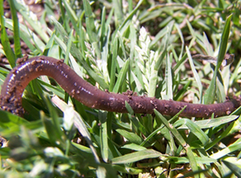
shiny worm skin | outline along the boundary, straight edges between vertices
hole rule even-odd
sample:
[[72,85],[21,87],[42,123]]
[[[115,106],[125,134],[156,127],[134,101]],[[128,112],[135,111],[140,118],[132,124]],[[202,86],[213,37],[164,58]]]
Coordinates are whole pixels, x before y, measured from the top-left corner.
[[18,61],[19,65],[12,69],[6,78],[2,86],[0,98],[0,106],[2,110],[5,110],[21,116],[24,114],[24,110],[22,106],[22,93],[30,81],[42,75],[48,76],[54,79],[69,95],[85,105],[91,108],[99,109],[113,112],[126,113],[127,111],[125,104],[126,101],[132,108],[135,113],[152,114],[155,109],[164,115],[174,116],[181,110],[186,107],[180,115],[184,117],[205,117],[203,118],[211,117],[213,113],[215,117],[229,114],[241,105],[240,99],[233,99],[222,103],[206,105],[202,104],[196,104],[166,100],[160,100],[155,98],[143,96],[137,96],[130,94],[118,94],[100,90],[83,79],[79,76],[67,65],[62,61],[51,57],[41,56],[37,57],[28,58],[26,57],[22,58]]

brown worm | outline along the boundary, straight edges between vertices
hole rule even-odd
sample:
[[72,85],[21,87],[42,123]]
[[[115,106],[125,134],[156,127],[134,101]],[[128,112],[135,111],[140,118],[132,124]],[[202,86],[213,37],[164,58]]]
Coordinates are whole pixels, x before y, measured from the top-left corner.
[[128,94],[118,94],[100,90],[90,84],[77,75],[72,69],[61,60],[58,60],[50,57],[42,56],[26,59],[28,58],[23,58],[21,59],[18,66],[12,69],[2,86],[0,101],[1,108],[18,115],[23,115],[24,111],[22,107],[22,93],[30,81],[41,75],[46,75],[56,80],[59,84],[69,95],[90,108],[100,109],[108,111],[123,113],[127,112],[125,105],[125,101],[130,105],[135,113],[152,114],[154,109],[155,109],[164,115],[168,115],[172,116],[176,114],[186,106],[186,107],[180,115],[186,117],[209,117],[214,113],[215,117],[229,114],[237,108],[241,103],[239,99],[227,101],[223,103],[206,105],[202,104],[194,104],[169,100],[161,100],[154,98],[142,96],[136,96]]

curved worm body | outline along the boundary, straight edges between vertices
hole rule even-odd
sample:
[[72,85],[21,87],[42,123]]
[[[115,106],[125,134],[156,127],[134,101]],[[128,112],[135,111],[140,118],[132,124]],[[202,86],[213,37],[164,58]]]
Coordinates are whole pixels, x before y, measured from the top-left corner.
[[182,108],[186,106],[185,110],[179,115],[186,117],[209,117],[214,113],[215,116],[227,115],[236,109],[240,104],[239,100],[226,101],[224,103],[207,105],[199,104],[194,104],[169,100],[159,100],[155,98],[140,96],[136,96],[125,94],[117,94],[99,90],[80,77],[67,65],[62,60],[58,60],[50,57],[41,56],[28,59],[24,58],[19,62],[20,64],[11,71],[6,78],[6,79],[2,86],[0,101],[1,108],[18,115],[23,115],[24,111],[22,107],[22,93],[30,81],[41,75],[46,75],[56,80],[59,84],[69,95],[90,108],[100,109],[115,112],[126,113],[127,111],[125,104],[126,101],[132,108],[135,113],[152,114],[154,109],[155,109],[164,115],[168,115],[172,116],[178,113]]

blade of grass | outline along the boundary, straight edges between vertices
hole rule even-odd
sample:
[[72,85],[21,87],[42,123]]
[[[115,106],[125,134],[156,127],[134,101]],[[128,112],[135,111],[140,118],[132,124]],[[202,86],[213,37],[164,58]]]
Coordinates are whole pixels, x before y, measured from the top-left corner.
[[173,99],[173,90],[172,85],[173,87],[172,78],[172,74],[170,60],[172,60],[172,55],[171,53],[170,57],[168,53],[166,59],[166,65],[167,63],[165,71],[166,88],[166,94],[168,98],[169,99]]
[[149,46],[150,50],[154,45],[156,45],[159,40],[166,35],[167,35],[165,39],[165,41],[161,42],[165,45],[167,45],[163,48],[166,48],[168,43],[169,38],[167,37],[170,37],[170,33],[172,30],[174,25],[174,21],[172,21],[168,23],[168,25],[157,34],[150,44],[150,48]]
[[231,173],[234,173],[237,177],[241,177],[241,168],[240,168],[234,164],[228,161],[224,160],[221,161],[233,172]]
[[[149,60],[152,60],[150,66],[150,76],[149,81],[148,96],[151,97],[155,97],[156,92],[158,75],[158,71],[156,70],[155,69],[155,61],[159,60],[158,59],[158,54],[157,52],[153,53],[155,52],[152,53],[151,51],[150,57],[153,58]],[[172,77],[172,75],[169,76]]]
[[41,38],[45,43],[47,43],[49,39],[48,35],[46,34],[41,25],[37,19],[36,15],[30,11],[28,7],[27,7],[23,1],[21,4],[21,1],[13,1],[15,6],[15,7],[20,14],[21,12],[21,14],[24,18],[29,24],[36,32]]
[[124,81],[126,77],[125,77],[128,71],[129,65],[129,60],[127,60],[123,66],[119,74],[118,73],[118,77],[115,85],[113,91],[114,93],[118,93],[120,89],[123,85]]
[[[45,47],[45,45],[39,38],[36,34],[27,27],[22,24],[19,24],[20,32],[20,36],[21,38],[31,51],[37,51],[38,48],[41,51],[43,51]],[[12,20],[6,19],[5,23],[6,27],[12,30],[14,30],[14,29],[13,25]],[[32,44],[34,41],[34,45]]]
[[[185,150],[188,158],[190,162],[190,165],[192,169],[193,172],[198,171],[198,166],[194,155],[191,148],[186,142],[179,132],[178,133],[177,129],[170,124],[157,110],[154,110],[155,115],[160,119],[161,119],[163,123],[173,135]],[[200,177],[197,175],[195,175],[195,177]]]
[[13,25],[14,29],[13,33],[14,41],[14,46],[15,56],[18,58],[22,57],[21,47],[20,42],[19,25],[18,20],[16,9],[14,5],[14,4],[13,0],[9,0],[9,3],[12,17],[13,21]]
[[140,120],[137,119],[139,118],[132,116],[134,115],[128,114],[128,116],[129,120],[133,123],[136,128],[136,132],[138,133],[142,133],[143,135],[147,135],[148,132],[146,127],[144,126]]
[[[81,116],[75,111],[74,112],[74,124],[75,126],[85,139],[89,145],[90,148],[94,156],[97,163],[100,163],[100,160],[96,150],[91,139],[91,137],[87,127]],[[67,108],[68,106],[65,102],[61,100],[56,96],[52,98],[52,102],[60,109],[64,112]]]
[[[69,34],[69,40],[68,41],[66,50],[66,54],[69,54],[70,52],[73,39],[73,30],[71,30],[71,32]],[[69,64],[69,55],[66,55],[65,58],[64,62],[67,64]],[[71,61],[72,63],[72,60]]]
[[[119,29],[122,29],[125,24],[126,26],[127,21],[130,21],[135,14],[137,10],[138,10],[141,5],[143,1],[144,0],[140,0],[139,2],[138,0],[138,3],[134,9],[132,10],[128,16],[121,25]],[[123,19],[120,20],[123,21]]]
[[40,114],[42,121],[43,124],[47,133],[49,139],[52,144],[56,144],[58,145],[62,142],[61,135],[62,137],[61,131],[58,135],[58,132],[55,131],[59,130],[59,126],[58,128],[55,124],[53,124],[51,120],[45,116],[43,112],[40,112]]
[[228,41],[230,30],[231,21],[232,15],[230,15],[226,20],[224,28],[222,33],[218,56],[217,63],[213,77],[209,86],[204,96],[204,102],[205,104],[209,104],[213,103],[216,91],[216,79],[218,71],[221,65],[224,58],[224,56],[226,53]]
[[100,148],[101,152],[103,161],[106,162],[109,160],[108,153],[108,141],[107,124],[107,113],[105,112],[98,112],[98,117],[101,123],[100,128],[100,136],[101,150]]
[[[238,116],[232,115],[233,116],[228,116],[220,117],[213,119],[208,119],[195,121],[193,122],[201,128],[199,129],[206,129],[210,128],[217,127],[223,124],[226,124],[235,120],[239,117]],[[185,129],[189,128],[185,125],[185,122],[183,125],[178,128],[181,129]],[[178,122],[182,122],[181,120],[174,124],[177,124]]]
[[[161,125],[161,126],[152,132],[140,145],[143,146],[153,137],[159,132],[162,132],[162,130],[164,126],[165,125]],[[181,112],[182,114],[182,111],[187,107],[183,107],[181,111],[180,111],[168,121],[171,123],[174,122],[178,117]]]
[[[105,83],[104,79],[100,77],[97,73],[92,70],[85,60],[81,57],[83,55],[79,52],[81,51],[73,44],[72,43],[70,50],[71,54],[77,59],[78,59],[81,64],[83,67],[88,73],[96,82],[100,84],[100,86],[104,89],[108,89],[108,85]],[[52,19],[58,32],[60,33],[64,40],[64,42],[59,38],[56,35],[55,38],[56,42],[60,45],[61,49],[66,52],[66,45],[68,42],[68,38],[67,33],[63,28],[61,24],[54,19]],[[78,65],[77,66],[73,65],[73,67],[77,67]]]
[[112,55],[111,65],[110,74],[110,82],[109,89],[112,93],[115,83],[116,77],[115,73],[116,74],[117,59],[118,45],[118,38],[115,38],[115,39],[111,47]]
[[195,79],[197,83],[198,88],[200,95],[200,99],[202,99],[202,92],[203,88],[202,85],[201,80],[195,68],[191,55],[188,47],[186,45],[186,50],[189,62],[193,73]]
[[241,138],[240,138],[233,143],[227,147],[217,152],[212,154],[211,156],[210,154],[210,157],[215,159],[217,160],[221,158],[226,156],[235,151],[240,151],[241,149],[241,145],[240,147],[241,143]]
[[122,156],[113,158],[111,161],[112,161],[112,164],[124,164],[136,162],[144,159],[156,158],[162,156],[162,154],[161,153],[151,149],[144,149],[146,150],[142,150],[137,152],[126,154]]
[[97,42],[99,38],[98,38],[96,30],[96,28],[94,20],[94,15],[91,8],[90,3],[88,0],[83,0],[84,7],[85,13],[86,26],[87,32],[91,42],[94,43],[92,42]]
[[132,150],[137,151],[145,150],[146,148],[142,146],[138,145],[140,144],[131,143],[129,144],[125,144],[122,148],[128,149]]
[[0,126],[3,128],[10,128],[16,125],[16,126],[19,125],[28,123],[28,121],[20,117],[5,111],[1,110],[0,111],[0,116],[1,114],[0,121]]
[[180,39],[182,43],[181,50],[181,52],[179,56],[179,61],[180,61],[183,55],[185,44],[185,43],[182,31],[181,30],[177,24],[175,22],[175,28],[176,28],[179,35]]
[[174,127],[178,127],[180,125],[186,125],[190,131],[192,133],[201,141],[204,146],[209,142],[209,138],[201,129],[197,124],[188,119],[181,119],[183,120],[179,120],[173,124]]
[[[48,134],[51,140],[55,140],[55,142],[60,141],[58,142],[62,141],[63,134],[61,129],[60,124],[59,118],[55,108],[54,107],[51,102],[49,98],[47,97],[45,97],[45,101],[47,104],[48,109],[50,113],[50,115],[52,119],[52,120],[47,119],[43,114],[43,112],[41,112],[42,114],[42,118],[44,123],[48,125],[45,125],[46,129],[49,133]],[[51,122],[51,123],[49,122],[50,120]],[[54,135],[53,133],[54,131]]]
[[122,3],[121,5],[122,1],[114,0],[113,1],[114,16],[115,18],[115,26],[118,27],[119,27],[124,18],[122,8],[123,10]]
[[69,17],[71,22],[72,22],[73,25],[75,30],[77,31],[78,27],[77,26],[78,17],[76,15],[74,11],[70,6],[68,2],[65,0],[63,1],[62,1],[64,5],[65,9],[65,14],[67,11],[68,17]]
[[215,136],[217,137],[211,142],[205,146],[205,149],[206,151],[210,149],[216,145],[217,143],[228,135],[229,135],[230,131],[232,130],[235,125],[235,122],[233,122],[226,128],[225,129],[219,136]]
[[[189,160],[185,157],[178,157],[174,156],[170,156],[169,155],[168,160],[170,163],[179,164],[188,164],[189,162]],[[216,159],[215,159],[205,156],[201,157],[197,157],[196,159],[198,164],[210,164],[216,162]]]
[[142,140],[139,136],[134,133],[127,131],[123,129],[116,129],[117,132],[128,140],[130,143],[134,143],[138,145],[141,144]]
[[10,44],[9,40],[5,26],[4,11],[3,6],[4,8],[3,4],[3,0],[0,0],[0,21],[1,29],[0,27],[1,37],[1,43],[3,47],[5,54],[12,68],[13,67],[15,66],[16,57],[13,52],[10,46]]

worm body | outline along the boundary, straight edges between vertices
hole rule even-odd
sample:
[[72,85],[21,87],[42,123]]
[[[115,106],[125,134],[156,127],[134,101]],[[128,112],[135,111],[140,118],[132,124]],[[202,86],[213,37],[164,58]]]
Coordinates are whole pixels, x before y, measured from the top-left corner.
[[152,114],[154,109],[155,109],[164,115],[168,115],[172,116],[178,113],[182,108],[186,106],[185,110],[179,115],[186,117],[209,117],[214,113],[215,116],[227,115],[236,109],[240,104],[240,100],[231,100],[223,103],[207,105],[199,104],[194,104],[169,100],[160,100],[153,98],[142,96],[136,96],[129,94],[121,94],[111,93],[107,91],[101,91],[80,77],[67,65],[62,60],[58,60],[50,57],[42,56],[27,59],[23,58],[20,64],[11,71],[6,78],[5,82],[3,83],[0,98],[0,105],[2,109],[18,115],[23,115],[24,111],[22,107],[22,93],[30,81],[41,75],[46,75],[54,79],[69,95],[90,108],[100,109],[115,112],[126,113],[127,111],[125,105],[125,101],[130,105],[135,113]]

